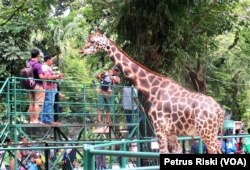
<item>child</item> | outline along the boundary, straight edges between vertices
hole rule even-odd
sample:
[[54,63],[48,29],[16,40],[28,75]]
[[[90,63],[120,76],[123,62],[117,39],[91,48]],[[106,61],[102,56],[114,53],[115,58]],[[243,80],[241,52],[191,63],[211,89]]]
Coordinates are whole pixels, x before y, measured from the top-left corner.
[[32,154],[30,157],[30,160],[27,165],[27,169],[30,170],[38,170],[38,168],[36,162],[36,158],[37,158],[36,154]]

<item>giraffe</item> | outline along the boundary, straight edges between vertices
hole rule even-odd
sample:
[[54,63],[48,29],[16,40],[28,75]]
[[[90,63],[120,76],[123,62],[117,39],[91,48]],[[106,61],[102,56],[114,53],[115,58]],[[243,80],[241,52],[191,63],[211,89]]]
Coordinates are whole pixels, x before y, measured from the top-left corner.
[[122,71],[126,78],[130,80],[137,89],[145,94],[150,105],[148,113],[151,120],[158,143],[160,153],[169,153],[169,146],[172,146],[172,153],[180,153],[180,145],[178,142],[177,136],[192,136],[190,137],[200,136],[202,140],[205,144],[209,153],[221,153],[217,141],[217,136],[219,128],[222,128],[224,119],[224,111],[222,108],[212,97],[197,93],[184,88],[173,80],[158,73],[152,71],[134,60],[130,57],[112,41],[98,30],[89,36],[87,42],[79,52],[84,55],[93,54],[99,51],[105,51],[117,67]]

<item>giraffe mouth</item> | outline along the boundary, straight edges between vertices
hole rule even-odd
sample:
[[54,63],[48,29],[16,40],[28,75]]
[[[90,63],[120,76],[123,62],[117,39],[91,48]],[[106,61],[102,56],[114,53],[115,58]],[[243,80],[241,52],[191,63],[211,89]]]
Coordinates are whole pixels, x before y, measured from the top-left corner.
[[90,53],[85,50],[81,50],[80,49],[79,54],[83,56],[88,54],[92,54]]
[[79,53],[83,55],[92,54],[97,51],[91,46],[88,45],[90,44],[86,44],[83,48],[81,48]]

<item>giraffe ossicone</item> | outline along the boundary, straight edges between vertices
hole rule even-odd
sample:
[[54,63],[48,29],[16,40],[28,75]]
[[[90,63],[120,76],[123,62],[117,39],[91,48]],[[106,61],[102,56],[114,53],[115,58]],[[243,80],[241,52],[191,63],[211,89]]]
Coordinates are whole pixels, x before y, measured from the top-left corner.
[[148,114],[151,120],[157,139],[161,153],[169,153],[169,145],[173,153],[177,153],[180,152],[180,146],[177,139],[177,136],[200,136],[205,144],[209,153],[221,153],[217,141],[217,136],[219,129],[223,127],[224,113],[223,109],[212,97],[190,91],[186,89],[171,79],[167,77],[152,71],[134,60],[130,57],[113,42],[99,31],[97,31],[90,35],[87,42],[83,48],[82,48],[80,53],[87,55],[88,54],[92,54],[102,50],[106,51],[113,62],[135,86],[140,91],[146,94],[148,102],[150,103],[150,108]]

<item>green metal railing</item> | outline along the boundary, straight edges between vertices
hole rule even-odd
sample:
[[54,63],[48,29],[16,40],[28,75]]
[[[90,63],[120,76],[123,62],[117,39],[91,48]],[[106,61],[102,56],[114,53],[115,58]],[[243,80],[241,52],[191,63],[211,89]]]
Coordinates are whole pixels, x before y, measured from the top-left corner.
[[[92,119],[90,120],[95,120],[97,112],[97,105],[96,84],[84,84],[76,85],[71,81],[65,81],[60,83],[62,91],[66,96],[65,100],[58,102],[64,110],[60,115],[61,117],[66,119],[75,117],[79,122],[83,124],[87,124],[87,120]],[[29,113],[27,111],[30,102],[29,100],[28,93],[34,90],[27,90],[19,88],[19,81],[22,79],[14,77],[15,78],[8,78],[5,82],[1,89],[0,95],[6,95],[6,108],[7,106],[6,113],[8,117],[7,122],[13,122],[10,124],[14,125],[23,124],[27,124],[28,120]],[[112,110],[111,114],[113,118],[119,125],[123,126],[127,125],[125,121],[124,113],[121,110],[121,104],[116,102],[122,97],[119,93],[113,95],[113,103],[111,106]],[[137,122],[133,122],[130,126],[137,126],[140,124]],[[116,86],[117,91],[120,91],[123,86]],[[135,119],[138,119],[138,113],[134,113]],[[7,91],[2,91],[4,87]],[[147,126],[151,124],[147,123]],[[153,129],[150,127],[151,131]],[[148,120],[145,121],[149,122]]]
[[[128,144],[137,143],[137,144],[142,143],[147,143],[152,141],[150,140],[138,140],[130,141],[124,140],[122,141],[115,141],[104,144],[91,145],[87,144],[84,145],[84,160],[85,164],[84,165],[84,169],[88,169],[92,170],[95,169],[95,156],[97,155],[116,156],[120,156],[121,158],[121,169],[126,169],[127,161],[127,157],[147,158],[154,158],[159,159],[159,153],[147,152],[132,152],[127,150],[127,146]],[[121,145],[121,149],[118,151],[106,149],[102,149],[106,147],[117,146],[117,145]],[[159,169],[159,166],[150,166],[152,170],[156,168]],[[101,150],[98,148],[103,148],[101,149]],[[144,168],[148,168],[150,167],[146,167]],[[138,162],[137,165],[139,164]]]

